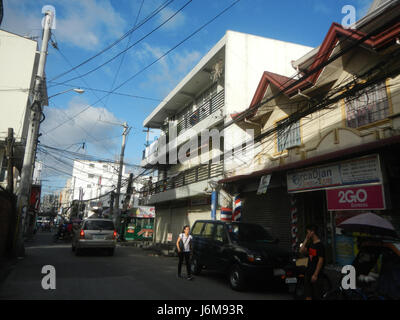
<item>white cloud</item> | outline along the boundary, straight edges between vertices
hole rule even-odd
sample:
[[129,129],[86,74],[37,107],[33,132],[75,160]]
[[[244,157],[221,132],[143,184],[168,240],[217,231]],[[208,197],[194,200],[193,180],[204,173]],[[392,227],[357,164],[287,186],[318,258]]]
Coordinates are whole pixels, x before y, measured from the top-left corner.
[[[56,11],[56,29],[54,32],[60,45],[67,44],[88,50],[96,50],[111,39],[114,39],[122,35],[126,27],[126,23],[119,13],[113,7],[110,0],[71,0],[67,1],[55,0],[52,3]],[[17,1],[5,1],[5,7],[4,24],[2,27],[9,31],[24,35],[35,35],[37,36],[41,34],[42,7],[47,4],[47,1],[41,0],[33,2],[26,0],[21,0]]]
[[[151,84],[152,87],[158,90],[160,95],[164,96],[177,85],[177,84],[195,65],[201,58],[202,54],[198,51],[194,50],[182,50],[184,51],[171,53],[167,56],[162,58],[154,68],[151,73],[148,74],[148,83],[142,83],[143,87]],[[146,64],[153,61],[161,57],[164,53],[168,51],[168,48],[154,46],[144,42],[143,49],[135,52],[137,59],[142,63]]]
[[[88,107],[85,100],[76,96],[70,102],[67,109],[63,109],[50,106],[45,108],[46,119],[41,126],[42,137],[40,139],[41,143],[48,145],[55,146],[56,144],[65,146],[75,144],[81,142],[86,142],[90,148],[98,154],[102,153],[106,159],[112,157],[112,149],[117,151],[120,141],[115,139],[111,139],[121,134],[122,130],[120,127],[104,122],[121,123],[121,121],[116,118],[114,114],[103,108],[90,106],[87,110],[81,113],[80,112]],[[78,112],[80,115],[74,117]],[[58,127],[55,131],[51,129]],[[45,133],[49,131],[49,135]]]
[[[161,30],[169,31],[180,28],[181,27],[185,24],[186,19],[185,15],[181,12],[177,14],[169,21],[164,25],[163,26]],[[171,17],[175,12],[174,10],[169,8],[166,8],[160,12],[158,21],[159,25]]]

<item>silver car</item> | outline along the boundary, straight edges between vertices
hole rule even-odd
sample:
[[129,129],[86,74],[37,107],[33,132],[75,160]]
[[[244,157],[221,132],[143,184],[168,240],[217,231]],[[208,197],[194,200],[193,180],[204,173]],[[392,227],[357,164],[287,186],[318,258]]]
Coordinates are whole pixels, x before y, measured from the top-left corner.
[[82,252],[82,249],[97,248],[103,248],[108,250],[109,254],[113,256],[116,245],[117,233],[113,221],[109,219],[90,219],[90,218],[83,221],[80,229],[74,231],[74,236],[72,242],[72,251],[75,251],[75,254],[78,255]]

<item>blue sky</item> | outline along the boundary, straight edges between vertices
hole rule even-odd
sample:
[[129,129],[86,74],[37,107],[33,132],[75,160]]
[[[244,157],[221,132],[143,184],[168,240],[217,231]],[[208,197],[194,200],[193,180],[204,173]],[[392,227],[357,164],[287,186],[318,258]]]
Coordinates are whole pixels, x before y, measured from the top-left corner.
[[[201,58],[228,30],[232,30],[301,44],[313,47],[320,45],[332,22],[340,23],[343,17],[342,10],[343,5],[353,5],[357,11],[357,20],[365,14],[373,0],[282,0],[278,1],[262,0],[242,0],[207,27],[173,51],[166,57],[115,91],[133,96],[110,95],[94,105],[105,93],[88,90],[80,96],[71,92],[52,98],[49,107],[45,109],[46,118],[41,127],[41,142],[56,147],[65,148],[77,143],[67,150],[76,151],[79,147],[78,143],[85,142],[88,154],[110,159],[118,156],[121,143],[122,128],[108,122],[127,122],[132,128],[128,140],[125,154],[128,162],[139,164],[146,137],[142,127],[143,120],[195,65]],[[4,0],[5,11],[2,29],[24,35],[37,36],[41,35],[42,6],[51,4],[56,10],[56,28],[53,33],[58,45],[60,53],[50,46],[46,69],[49,96],[70,88],[54,84],[51,79],[95,54],[121,36],[134,25],[136,20],[140,23],[165,0],[34,0]],[[232,3],[235,0],[192,0],[184,9],[165,25],[109,64],[85,77],[71,81],[70,85],[88,87],[109,91],[113,84],[117,86],[152,62]],[[185,4],[189,0],[175,0],[156,16],[117,45],[91,62],[54,81],[63,82],[86,72],[106,61],[136,41],[154,29]],[[47,173],[51,186],[62,186],[66,176],[55,177]],[[74,116],[89,106],[86,111]]]

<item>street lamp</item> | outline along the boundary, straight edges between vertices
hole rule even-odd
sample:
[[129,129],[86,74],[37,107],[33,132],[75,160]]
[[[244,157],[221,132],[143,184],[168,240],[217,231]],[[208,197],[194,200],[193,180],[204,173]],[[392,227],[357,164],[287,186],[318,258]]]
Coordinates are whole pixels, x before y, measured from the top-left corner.
[[85,92],[85,90],[84,89],[76,88],[72,88],[67,90],[66,90],[53,95],[47,98],[48,99],[52,98],[58,95],[60,95],[66,93],[70,91],[73,91],[79,94],[81,94]]

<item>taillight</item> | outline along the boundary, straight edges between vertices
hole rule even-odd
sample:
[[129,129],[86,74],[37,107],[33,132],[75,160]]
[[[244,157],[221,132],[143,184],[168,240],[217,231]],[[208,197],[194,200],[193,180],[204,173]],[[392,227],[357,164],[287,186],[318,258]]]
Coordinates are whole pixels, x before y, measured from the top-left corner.
[[115,239],[117,237],[117,233],[114,229],[113,235],[113,239]]
[[287,277],[290,277],[294,274],[290,271],[287,271],[286,274]]
[[80,238],[83,239],[84,239],[85,235],[84,230],[81,230],[80,233]]

